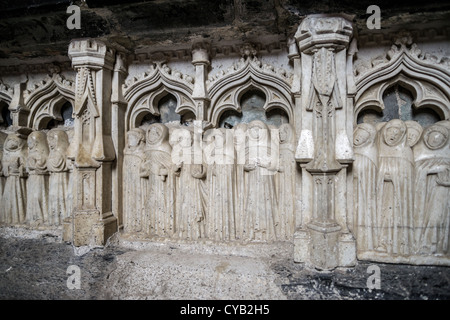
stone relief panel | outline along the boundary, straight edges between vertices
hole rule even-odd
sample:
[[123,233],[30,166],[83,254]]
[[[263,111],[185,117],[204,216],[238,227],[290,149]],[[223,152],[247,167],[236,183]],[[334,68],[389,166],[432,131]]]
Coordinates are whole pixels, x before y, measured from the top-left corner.
[[255,242],[287,241],[292,239],[294,230],[294,198],[287,192],[293,192],[295,163],[294,154],[294,129],[287,123],[278,128],[270,127],[259,119],[246,124],[242,123],[231,129],[220,128],[197,132],[194,127],[178,127],[171,131],[165,124],[155,123],[147,127],[146,131],[140,128],[131,129],[127,134],[128,143],[124,151],[124,178],[125,202],[128,209],[124,221],[124,232],[132,237],[169,238],[183,240],[199,240]]
[[372,65],[362,69],[356,68],[355,125],[353,140],[355,159],[353,166],[353,221],[359,259],[398,263],[450,265],[450,252],[448,251],[449,217],[448,187],[446,183],[450,150],[448,143],[449,107],[449,76],[447,60],[443,58],[439,59],[421,50],[412,40],[410,35],[405,33],[400,35],[389,50],[372,61]]
[[[40,81],[36,82],[21,93],[24,97],[22,101],[29,112],[27,122],[29,127],[16,126],[9,117],[5,117],[5,126],[1,135],[10,138],[2,141],[2,153],[7,155],[1,159],[2,165],[2,178],[1,189],[2,193],[1,210],[2,224],[20,225],[38,229],[59,227],[64,219],[71,215],[73,198],[70,181],[58,178],[59,172],[72,170],[71,162],[67,158],[66,150],[69,142],[73,135],[74,126],[72,113],[72,109],[74,87],[73,83],[56,72]],[[6,106],[2,111],[9,110]],[[8,145],[4,143],[8,139]]]
[[440,121],[423,129],[417,122],[394,119],[387,122],[381,122],[376,125],[365,123],[358,124],[354,133],[355,160],[354,165],[354,218],[358,252],[358,258],[390,262],[441,264],[449,264],[450,253],[448,245],[449,237],[449,209],[448,194],[449,190],[448,175],[450,160],[449,135],[450,120]]
[[1,214],[0,221],[7,224],[20,224],[25,222],[27,201],[26,184],[27,173],[26,170],[27,148],[26,133],[10,133],[6,138],[3,149],[3,160],[2,158],[3,175],[6,179],[3,194],[3,199],[0,210]]
[[[57,228],[68,224],[79,236],[82,246],[93,236],[99,238],[96,222],[122,214],[123,236],[133,238],[234,242],[295,241],[297,232],[298,262],[309,262],[322,269],[354,265],[355,239],[359,259],[399,263],[450,264],[449,239],[449,188],[450,170],[449,137],[450,99],[448,59],[435,59],[420,50],[407,36],[399,38],[389,51],[354,73],[351,61],[357,50],[351,23],[344,18],[318,17],[305,20],[289,47],[289,54],[295,74],[259,58],[256,48],[246,44],[240,47],[241,57],[211,71],[210,48],[202,43],[192,48],[192,63],[195,75],[185,74],[174,69],[163,55],[154,54],[146,72],[127,74],[124,58],[116,69],[118,56],[104,44],[96,47],[94,41],[70,48],[77,70],[75,82],[55,72],[43,80],[25,86],[18,84],[12,89],[0,83],[0,222],[4,225],[21,225],[33,228]],[[109,193],[114,188],[123,203],[113,211]],[[105,231],[117,232],[117,224]],[[9,110],[10,101],[19,101]]]

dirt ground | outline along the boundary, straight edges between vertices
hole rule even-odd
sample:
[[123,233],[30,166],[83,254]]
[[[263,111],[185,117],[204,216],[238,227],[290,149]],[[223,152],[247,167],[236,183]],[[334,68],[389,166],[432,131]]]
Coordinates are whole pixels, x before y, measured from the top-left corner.
[[[252,300],[414,300],[450,300],[450,267],[415,266],[360,262],[354,268],[338,269],[331,272],[321,272],[309,269],[289,259],[289,247],[284,251],[277,248],[269,250],[258,256],[256,251],[217,250],[211,245],[203,247],[178,244],[148,244],[135,247],[122,241],[113,241],[103,248],[92,248],[83,252],[61,241],[56,235],[42,234],[36,238],[0,237],[0,300],[99,300],[110,299],[217,300],[235,299]],[[380,288],[368,289],[368,280],[372,273],[367,271],[370,265],[378,265],[380,272]],[[69,289],[67,281],[74,273],[68,273],[68,268],[73,265],[80,268],[80,288]]]

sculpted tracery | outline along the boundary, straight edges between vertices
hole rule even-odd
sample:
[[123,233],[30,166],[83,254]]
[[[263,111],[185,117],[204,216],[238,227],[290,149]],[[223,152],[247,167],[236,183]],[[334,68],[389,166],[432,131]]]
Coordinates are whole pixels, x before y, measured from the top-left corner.
[[[390,262],[423,263],[448,264],[449,254],[447,243],[449,228],[445,223],[449,218],[449,205],[447,199],[448,186],[445,182],[447,176],[450,151],[448,147],[449,123],[448,116],[449,109],[447,88],[441,86],[440,81],[448,76],[436,71],[434,65],[427,69],[423,68],[413,71],[403,66],[398,75],[374,85],[366,84],[367,90],[360,93],[355,108],[358,120],[354,133],[355,160],[353,165],[354,191],[354,228],[357,239],[358,258]],[[402,53],[397,52],[398,46],[391,47],[394,52],[391,61],[383,63],[393,65],[393,61],[400,61],[398,65],[418,62],[403,43],[399,42]],[[426,80],[420,81],[415,78],[418,73],[422,73]],[[435,194],[440,194],[442,200],[437,200]]]
[[[124,239],[185,242],[224,242],[232,244],[285,242],[294,244],[294,261],[310,264],[319,269],[353,266],[358,259],[400,263],[449,265],[450,185],[450,97],[448,61],[434,59],[404,34],[383,54],[365,62],[359,61],[354,26],[344,15],[311,15],[302,20],[297,31],[287,42],[288,47],[271,54],[272,62],[252,44],[239,44],[231,55],[207,42],[195,42],[190,48],[172,52],[127,53],[95,39],[75,40],[68,46],[73,71],[52,70],[49,75],[35,75],[26,81],[12,86],[0,84],[0,222],[6,226],[21,226],[41,230],[61,230],[65,240],[78,245],[104,244],[117,231]],[[219,50],[226,66],[213,62]]]

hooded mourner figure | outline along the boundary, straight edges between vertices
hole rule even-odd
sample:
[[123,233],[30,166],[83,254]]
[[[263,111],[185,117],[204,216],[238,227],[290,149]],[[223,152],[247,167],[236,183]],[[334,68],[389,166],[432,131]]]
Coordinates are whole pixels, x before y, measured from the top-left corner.
[[378,153],[376,141],[377,132],[375,127],[371,124],[367,123],[361,123],[355,128],[353,141],[355,160],[353,164],[354,192],[354,201],[355,205],[354,210],[355,217],[354,222],[354,228],[357,240],[358,251],[373,251],[377,246],[377,234],[378,228],[376,228],[376,199],[374,196],[376,193],[377,173],[378,169]]
[[27,201],[26,196],[26,165],[27,151],[25,138],[19,134],[14,133],[8,135],[4,144],[4,149],[2,162],[3,174],[6,178],[6,179],[0,211],[0,220],[5,223],[10,224],[20,224],[25,222],[26,214],[26,205]]
[[278,205],[276,197],[276,192],[274,174],[277,170],[273,165],[274,162],[272,158],[270,146],[271,140],[269,127],[261,121],[256,120],[249,123],[247,131],[248,141],[246,148],[246,163],[244,167],[245,173],[245,183],[247,190],[245,202],[243,240],[268,241],[276,240],[275,223],[278,219]]
[[164,124],[156,123],[149,126],[146,133],[146,141],[144,162],[141,166],[141,177],[148,177],[148,188],[145,197],[145,211],[143,220],[145,232],[151,235],[155,235],[163,237],[172,236],[174,230],[175,208],[175,175],[171,158],[172,147],[169,143],[169,130]]
[[414,149],[416,169],[414,207],[415,235],[416,244],[415,247],[416,253],[429,255],[440,254],[446,255],[450,253],[450,139],[450,121],[446,120],[437,123],[425,129],[421,139]]
[[61,225],[63,219],[68,217],[69,212],[69,206],[67,202],[67,197],[69,185],[69,169],[67,155],[67,151],[69,144],[67,133],[60,129],[52,129],[47,134],[47,139],[50,152],[47,161],[47,168],[50,173],[49,184],[49,224],[56,226]]
[[377,179],[377,225],[380,229],[377,235],[377,251],[385,252],[390,254],[409,255],[412,247],[413,237],[413,186],[414,172],[413,153],[407,139],[407,128],[404,122],[398,119],[394,119],[385,124],[381,130],[379,140],[379,156],[378,161],[379,169]]
[[27,223],[31,225],[41,225],[48,222],[49,199],[48,196],[49,186],[47,166],[47,161],[49,154],[49,149],[46,134],[40,131],[34,131],[28,137],[28,149],[27,168],[29,175],[27,183]]

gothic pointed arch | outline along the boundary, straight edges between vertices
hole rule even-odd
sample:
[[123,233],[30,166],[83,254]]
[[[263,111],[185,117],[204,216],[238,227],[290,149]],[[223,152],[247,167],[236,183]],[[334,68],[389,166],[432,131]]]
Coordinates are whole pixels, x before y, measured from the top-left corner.
[[12,99],[14,91],[13,89],[2,83],[0,83],[0,125],[4,123],[5,123],[6,120],[4,116],[7,112],[7,110]]
[[290,88],[292,80],[284,70],[275,70],[274,67],[264,63],[255,58],[252,59],[248,58],[246,60],[242,59],[227,70],[227,73],[221,73],[215,78],[210,78],[207,83],[208,94],[211,100],[211,106],[208,110],[207,119],[211,122],[213,126],[217,126],[221,115],[226,111],[233,110],[241,113],[240,100],[243,94],[252,89],[260,90],[267,97],[263,107],[266,112],[276,108],[282,109],[288,116],[290,121],[293,121],[293,105],[291,92]]
[[149,70],[139,76],[128,80],[124,86],[124,96],[128,104],[125,116],[125,128],[128,130],[137,127],[145,115],[149,113],[153,115],[159,115],[158,103],[162,98],[168,94],[172,94],[176,98],[177,102],[176,113],[181,114],[188,112],[196,113],[195,104],[191,97],[193,90],[193,79],[189,76],[184,75],[171,69],[165,64],[159,63],[151,66]]
[[72,81],[66,80],[59,74],[54,74],[53,76],[41,81],[38,85],[36,85],[34,91],[25,91],[25,103],[30,112],[28,119],[28,127],[38,130],[43,129],[49,121],[53,120],[62,121],[61,112],[61,107],[68,101],[73,107],[75,99],[74,85]]
[[442,120],[450,118],[450,73],[446,65],[446,61],[438,60],[423,52],[412,41],[408,36],[398,39],[388,52],[383,57],[378,57],[372,61],[372,69],[357,70],[356,81],[356,86],[357,92],[355,98],[355,123],[359,113],[364,110],[371,109],[380,112],[384,110],[383,96],[387,89],[397,84],[405,88],[412,93],[414,99],[413,105],[416,110],[423,108],[430,108],[437,113]]

